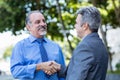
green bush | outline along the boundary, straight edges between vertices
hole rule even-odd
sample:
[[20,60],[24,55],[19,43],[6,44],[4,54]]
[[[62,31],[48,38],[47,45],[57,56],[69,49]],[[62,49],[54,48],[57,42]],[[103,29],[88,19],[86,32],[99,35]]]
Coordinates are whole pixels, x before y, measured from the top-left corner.
[[120,62],[116,64],[117,71],[118,69],[120,72]]

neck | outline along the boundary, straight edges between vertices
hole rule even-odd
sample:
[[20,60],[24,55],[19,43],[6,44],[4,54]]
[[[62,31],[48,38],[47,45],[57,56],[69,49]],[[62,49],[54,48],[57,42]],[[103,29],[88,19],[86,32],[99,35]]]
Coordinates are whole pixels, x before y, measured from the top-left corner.
[[45,36],[39,36],[36,38],[43,38]]
[[[45,36],[43,35],[39,35],[37,36],[33,35],[34,37],[39,38],[43,38]],[[32,34],[31,33],[31,35],[32,35]]]
[[82,38],[83,38],[88,35],[92,33],[92,31],[88,30],[84,32],[84,34]]

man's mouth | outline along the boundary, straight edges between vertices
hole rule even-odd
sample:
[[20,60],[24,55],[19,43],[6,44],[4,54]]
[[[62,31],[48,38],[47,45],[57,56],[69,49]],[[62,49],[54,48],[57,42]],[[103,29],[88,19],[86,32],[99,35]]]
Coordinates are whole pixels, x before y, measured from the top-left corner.
[[44,26],[40,26],[39,25],[38,30],[43,31],[47,30],[46,29],[46,27]]

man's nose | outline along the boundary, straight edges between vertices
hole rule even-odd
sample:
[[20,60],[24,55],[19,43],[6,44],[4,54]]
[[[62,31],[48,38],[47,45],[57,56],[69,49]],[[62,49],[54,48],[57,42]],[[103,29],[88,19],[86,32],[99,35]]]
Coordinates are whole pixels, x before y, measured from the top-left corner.
[[43,21],[39,24],[42,26],[46,26],[46,22],[43,22]]

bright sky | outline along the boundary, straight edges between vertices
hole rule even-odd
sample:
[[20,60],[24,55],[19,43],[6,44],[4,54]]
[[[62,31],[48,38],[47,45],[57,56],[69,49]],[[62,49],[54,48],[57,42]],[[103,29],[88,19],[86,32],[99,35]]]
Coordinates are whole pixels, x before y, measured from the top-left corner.
[[0,42],[1,46],[0,44],[0,49],[11,45],[12,44],[14,44],[20,40],[28,36],[28,34],[24,33],[21,34],[23,35],[15,36],[11,34],[13,33],[9,32],[3,32],[5,33],[0,33]]
[[22,35],[16,36],[12,35],[12,34],[9,30],[8,32],[0,33],[0,59],[2,56],[1,52],[2,53],[3,53],[5,49],[11,45],[13,45],[20,40],[28,36],[29,35],[23,32]]

